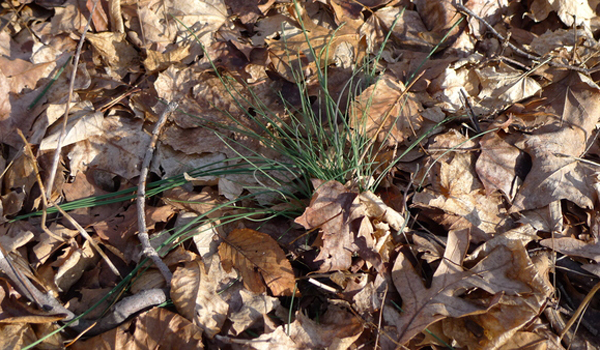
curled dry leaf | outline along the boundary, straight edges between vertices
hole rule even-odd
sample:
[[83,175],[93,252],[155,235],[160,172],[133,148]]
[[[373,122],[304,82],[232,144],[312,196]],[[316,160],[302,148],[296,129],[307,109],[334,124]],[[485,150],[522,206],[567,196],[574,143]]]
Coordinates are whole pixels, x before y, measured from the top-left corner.
[[234,267],[240,274],[245,287],[255,293],[265,293],[267,285],[274,296],[291,296],[295,285],[295,277],[290,263],[287,259],[285,253],[275,240],[268,235],[251,229],[236,229],[231,232],[219,247],[219,252],[224,270],[229,272]]
[[349,190],[343,185],[336,181],[325,182],[318,180],[313,180],[313,185],[316,189],[309,205],[301,216],[294,221],[309,230],[318,227],[322,230],[322,243],[319,254],[314,261],[322,263],[320,271],[325,272],[333,270],[341,270],[348,269],[351,264],[351,258],[354,251],[352,234],[350,228],[350,224],[353,208],[356,204],[357,193]]

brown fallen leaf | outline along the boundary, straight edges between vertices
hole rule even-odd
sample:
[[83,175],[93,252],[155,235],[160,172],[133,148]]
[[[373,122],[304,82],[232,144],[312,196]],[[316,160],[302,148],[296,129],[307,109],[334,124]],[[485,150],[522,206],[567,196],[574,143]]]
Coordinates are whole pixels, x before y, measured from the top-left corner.
[[[464,136],[452,129],[450,132],[436,136],[435,141],[430,147],[433,157],[436,161],[432,164],[429,176],[432,186],[426,188],[421,192],[415,194],[414,201],[415,206],[427,208],[437,208],[452,216],[446,218],[447,224],[451,224],[453,228],[472,227],[472,239],[476,241],[484,241],[500,230],[506,228],[510,225],[510,219],[506,214],[502,200],[499,196],[486,196],[482,183],[478,179],[475,172],[473,153],[468,151],[473,148],[473,143]],[[455,151],[444,154],[448,150]],[[463,222],[457,223],[458,219]]]
[[357,97],[351,108],[350,123],[353,128],[371,138],[375,138],[379,142],[385,142],[388,146],[393,146],[404,141],[412,136],[416,137],[416,132],[423,126],[423,117],[419,114],[424,108],[413,93],[405,93],[406,87],[394,77],[386,75],[374,85],[368,88]]
[[515,178],[517,175],[517,167],[519,159],[523,155],[519,149],[508,143],[497,133],[491,133],[484,136],[480,141],[481,149],[481,153],[477,160],[475,167],[478,176],[484,187],[488,196],[496,190],[500,191],[504,196],[510,200],[514,199],[514,192]]
[[544,111],[554,115],[550,122],[536,130],[531,135],[523,134],[522,142],[515,145],[528,153],[532,159],[532,167],[517,195],[510,213],[543,207],[556,200],[567,199],[583,208],[592,208],[596,196],[591,179],[595,169],[577,159],[587,153],[588,145],[596,139],[594,130],[600,114],[600,88],[587,77],[580,73],[571,72],[565,78],[546,87],[542,95],[547,98]]
[[[489,255],[470,270],[463,268],[462,263],[468,247],[469,235],[467,230],[450,231],[444,258],[434,274],[430,288],[426,288],[421,277],[415,270],[410,260],[412,256],[410,252],[403,251],[398,257],[392,271],[393,282],[401,296],[403,313],[398,317],[394,317],[390,320],[396,327],[400,335],[399,343],[405,344],[431,324],[447,317],[457,318],[472,315],[484,314],[500,302],[503,295],[516,295],[533,291],[532,287],[521,281],[512,277],[516,266],[522,267],[522,262],[516,262],[508,248],[502,248],[499,244],[490,248]],[[494,296],[484,302],[479,300],[473,301],[461,297],[462,293],[474,287],[480,288]],[[521,257],[526,258],[526,253],[521,244]]]
[[336,181],[329,181],[324,183],[320,180],[313,180],[313,185],[316,189],[310,204],[302,215],[294,221],[308,230],[319,227],[322,232],[322,243],[319,254],[315,259],[316,263],[321,263],[320,272],[349,269],[351,263],[351,258],[355,248],[352,243],[354,239],[350,228],[350,224],[353,208],[357,206],[357,193],[349,190],[343,185]]
[[251,229],[236,229],[231,232],[219,247],[219,252],[224,270],[228,272],[234,267],[241,275],[244,286],[254,293],[264,293],[267,285],[274,296],[291,296],[295,285],[295,277],[290,263],[287,259],[285,253],[274,239],[268,235]]
[[217,293],[220,281],[224,280],[225,275],[218,265],[218,259],[212,259],[211,267],[207,267],[203,261],[196,260],[186,264],[175,271],[171,284],[171,297],[177,309],[182,316],[198,325],[205,333],[209,338],[213,338],[221,329],[227,317],[229,306]]
[[571,237],[563,237],[559,238],[550,238],[542,240],[539,243],[544,246],[568,256],[576,256],[594,260],[598,263],[600,263],[600,246],[597,240],[587,242]]

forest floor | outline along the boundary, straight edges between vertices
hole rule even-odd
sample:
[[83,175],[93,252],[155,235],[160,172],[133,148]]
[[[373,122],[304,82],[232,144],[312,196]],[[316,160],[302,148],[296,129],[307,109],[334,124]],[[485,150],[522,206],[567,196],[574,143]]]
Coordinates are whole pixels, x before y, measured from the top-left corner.
[[523,1],[329,0],[313,1],[237,0],[9,0],[1,3],[0,58],[0,301],[0,349],[152,349],[599,349],[600,324],[600,247],[598,119],[600,115],[600,22],[598,1],[542,0]]

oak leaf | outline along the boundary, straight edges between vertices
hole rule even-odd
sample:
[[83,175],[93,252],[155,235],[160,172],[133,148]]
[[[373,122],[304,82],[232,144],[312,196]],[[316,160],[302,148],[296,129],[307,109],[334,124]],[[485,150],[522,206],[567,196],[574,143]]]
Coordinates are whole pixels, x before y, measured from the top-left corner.
[[[529,293],[540,290],[515,277],[515,270],[527,266],[528,260],[520,261],[521,257],[526,260],[526,253],[522,244],[513,249],[520,251],[519,259],[515,258],[511,249],[498,244],[489,247],[485,258],[481,260],[470,270],[463,268],[463,261],[468,247],[469,235],[467,230],[449,232],[447,247],[442,260],[434,275],[430,288],[426,288],[421,278],[410,261],[412,257],[410,252],[404,251],[398,256],[392,271],[392,279],[403,300],[403,312],[400,317],[395,317],[393,321],[400,335],[399,343],[404,344],[433,323],[448,317],[455,318],[486,313],[501,301],[503,295],[518,295],[518,293]],[[484,290],[494,296],[488,299],[486,305],[478,301],[471,301],[461,297],[464,292],[475,287]]]
[[285,253],[274,239],[268,235],[251,229],[234,229],[219,247],[219,254],[221,258],[223,268],[228,272],[234,267],[240,274],[245,287],[255,293],[265,293],[267,285],[274,296],[291,296],[295,285],[295,277],[290,263],[287,259]]
[[592,182],[593,168],[577,159],[586,153],[589,144],[595,140],[594,130],[600,114],[600,87],[581,73],[571,72],[562,80],[554,83],[544,89],[543,96],[546,97],[545,112],[554,115],[553,119],[529,135],[523,135],[522,142],[514,144],[529,154],[532,159],[532,167],[517,195],[510,212],[541,208],[557,200],[567,199],[583,208],[592,208],[596,195]]

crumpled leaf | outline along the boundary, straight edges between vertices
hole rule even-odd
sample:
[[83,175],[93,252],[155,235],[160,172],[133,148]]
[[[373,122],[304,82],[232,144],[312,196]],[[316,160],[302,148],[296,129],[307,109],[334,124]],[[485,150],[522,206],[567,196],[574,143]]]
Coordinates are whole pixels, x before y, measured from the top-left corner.
[[352,240],[349,224],[352,212],[352,207],[356,205],[355,200],[358,194],[347,189],[340,183],[336,181],[323,182],[318,180],[313,180],[313,184],[316,189],[310,204],[305,210],[305,212],[294,221],[307,229],[318,227],[322,230],[322,238],[323,243],[320,249],[319,255],[315,258],[315,262],[323,262],[320,271],[324,272],[334,270],[339,270],[348,269],[351,263],[351,257],[354,250],[352,246]]
[[230,272],[233,266],[241,273],[243,285],[254,293],[265,293],[267,285],[274,296],[291,296],[294,289],[295,283],[294,272],[284,252],[275,240],[268,235],[248,228],[232,230],[218,248],[224,270]]

